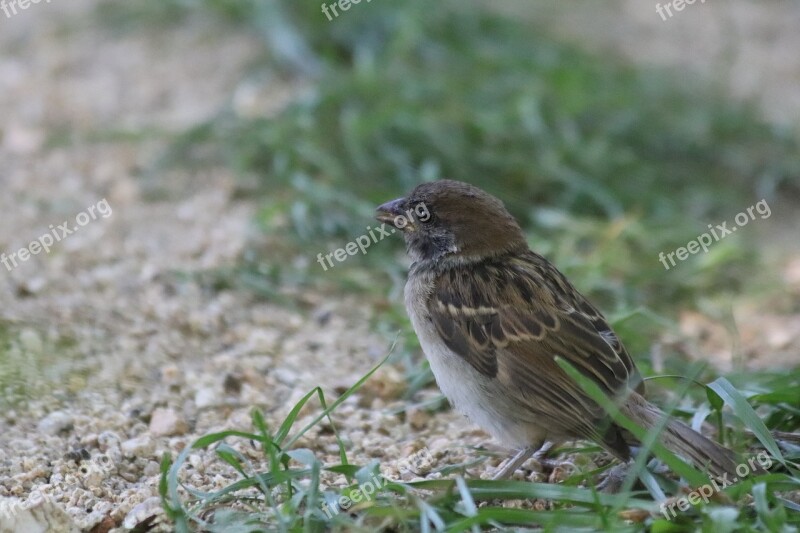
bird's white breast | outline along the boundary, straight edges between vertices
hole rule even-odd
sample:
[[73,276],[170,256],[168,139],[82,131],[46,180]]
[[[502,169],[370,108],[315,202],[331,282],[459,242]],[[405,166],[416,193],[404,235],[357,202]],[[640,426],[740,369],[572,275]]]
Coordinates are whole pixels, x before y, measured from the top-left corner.
[[405,288],[405,304],[421,346],[428,360],[438,386],[456,409],[497,439],[509,446],[526,446],[538,440],[542,431],[527,424],[523,424],[513,415],[517,411],[496,379],[485,376],[472,367],[468,362],[445,345],[428,312],[427,303],[433,288],[433,277],[424,273],[419,273],[410,277]]

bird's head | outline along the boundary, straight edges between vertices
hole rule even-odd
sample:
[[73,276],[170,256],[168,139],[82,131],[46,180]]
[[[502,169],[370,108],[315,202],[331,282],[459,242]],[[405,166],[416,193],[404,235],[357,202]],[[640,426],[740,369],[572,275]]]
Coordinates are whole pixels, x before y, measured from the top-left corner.
[[419,185],[405,197],[390,201],[378,207],[376,218],[402,232],[406,242],[408,251],[414,261],[429,260],[437,261],[449,257],[468,262],[528,248],[519,225],[499,199],[470,184],[449,180],[440,180]]

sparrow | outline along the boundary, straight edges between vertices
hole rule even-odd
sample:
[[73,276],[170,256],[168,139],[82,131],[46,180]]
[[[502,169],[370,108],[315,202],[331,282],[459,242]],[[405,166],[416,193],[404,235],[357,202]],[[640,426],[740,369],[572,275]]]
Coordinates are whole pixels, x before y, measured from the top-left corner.
[[[402,233],[412,262],[404,292],[406,309],[437,383],[454,408],[508,447],[520,450],[496,477],[506,477],[543,445],[578,439],[592,440],[626,463],[640,444],[632,434],[621,427],[555,361],[560,356],[601,388],[628,418],[648,430],[661,423],[668,415],[646,400],[643,381],[636,365],[605,317],[546,258],[530,250],[519,224],[499,199],[470,184],[448,179],[418,185],[408,196],[379,205],[375,218]],[[736,454],[670,417],[659,439],[667,449],[716,476],[733,473],[737,464]]]

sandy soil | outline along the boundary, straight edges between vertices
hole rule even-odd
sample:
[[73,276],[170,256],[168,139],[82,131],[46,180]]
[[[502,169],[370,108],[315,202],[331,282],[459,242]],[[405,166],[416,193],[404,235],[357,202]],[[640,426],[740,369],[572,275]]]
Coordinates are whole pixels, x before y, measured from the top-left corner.
[[[47,521],[54,530],[106,531],[111,527],[136,525],[161,512],[156,503],[159,459],[165,451],[174,455],[200,435],[227,428],[248,428],[251,407],[262,407],[271,423],[280,421],[292,405],[317,384],[325,384],[329,394],[351,384],[387,353],[387,339],[368,330],[368,309],[354,301],[327,301],[308,293],[297,312],[256,300],[241,292],[212,293],[190,274],[234,265],[255,233],[251,227],[255,206],[248,200],[235,199],[237,183],[226,168],[158,175],[156,188],[142,173],[165,148],[169,134],[199,123],[223,109],[274,111],[286,103],[297,87],[278,85],[254,95],[245,73],[262,45],[248,36],[199,22],[162,33],[117,33],[97,28],[89,16],[95,1],[70,5],[34,6],[15,18],[13,30],[0,32],[0,94],[2,179],[0,249],[10,255],[66,221],[70,232],[46,254],[41,253],[0,270],[0,323],[10,331],[8,358],[0,364],[13,403],[0,414],[0,531],[14,531]],[[399,390],[400,376],[389,368],[364,393],[341,410],[354,460],[405,456],[419,447],[409,426],[379,409]],[[196,487],[219,488],[237,476],[200,455],[192,457]],[[324,434],[308,442],[330,461],[336,460],[333,437]],[[120,140],[119,131],[156,132],[141,139]],[[424,413],[411,416],[419,430],[428,423]],[[75,231],[91,209],[97,216]],[[357,405],[377,407],[364,413]]]

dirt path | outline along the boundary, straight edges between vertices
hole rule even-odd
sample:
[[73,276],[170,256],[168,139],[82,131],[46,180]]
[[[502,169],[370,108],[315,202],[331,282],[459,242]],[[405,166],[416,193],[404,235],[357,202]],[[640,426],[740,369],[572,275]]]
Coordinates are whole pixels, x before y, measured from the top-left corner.
[[[225,427],[248,427],[248,413],[253,404],[278,412],[326,375],[335,379],[370,366],[372,357],[383,348],[356,321],[333,318],[321,334],[299,314],[249,300],[240,293],[212,293],[184,274],[233,265],[245,247],[255,206],[233,198],[237,183],[223,168],[160,176],[155,194],[139,174],[165,146],[165,136],[208,118],[229,103],[248,64],[259,52],[259,43],[238,32],[222,33],[200,23],[161,33],[115,35],[91,23],[92,1],[65,9],[65,4],[35,5],[9,22],[0,18],[0,114],[2,118],[0,251],[12,254],[68,220],[67,235],[58,230],[50,254],[16,258],[0,271],[0,322],[7,331],[8,354],[0,362],[4,385],[21,401],[0,415],[0,498],[48,497],[67,512],[71,523],[83,530],[120,523],[134,506],[156,495],[158,459],[165,450],[174,454],[199,434]],[[5,502],[8,517],[0,512],[0,531],[35,515]],[[324,358],[326,349],[353,351],[352,369]],[[286,101],[287,87],[274,88],[272,106]],[[352,332],[345,347],[334,332],[345,327]],[[91,206],[99,216],[73,231],[88,213]],[[132,140],[119,139],[118,131],[134,132]],[[60,514],[51,508],[44,513],[54,521]]]
[[[11,28],[0,17],[0,116],[4,117],[1,142],[0,252],[15,253],[47,233],[62,238],[50,250],[0,268],[0,341],[8,347],[0,359],[0,384],[16,402],[0,410],[0,532],[15,531],[46,523],[55,530],[106,531],[115,526],[132,527],[162,512],[156,499],[160,458],[168,451],[173,457],[200,435],[229,428],[249,429],[251,408],[262,407],[273,427],[305,393],[321,383],[330,394],[358,379],[386,353],[389,340],[369,330],[370,309],[352,300],[329,301],[308,293],[299,312],[251,299],[244,292],[208,290],[191,274],[235,265],[253,233],[251,225],[256,205],[236,194],[237,182],[225,167],[192,172],[177,169],[152,181],[141,176],[168,143],[169,134],[206,120],[222,108],[274,110],[287,103],[295,88],[275,85],[254,99],[249,86],[237,86],[262,46],[253,38],[200,21],[159,33],[120,33],[99,29],[90,16],[96,2],[86,0],[70,6],[40,4],[17,16]],[[401,377],[387,367],[360,398],[342,406],[338,416],[347,423],[350,452],[354,461],[406,457],[423,440],[443,450],[449,443],[419,432],[429,425],[425,415],[417,411],[405,424],[380,409],[396,394]],[[208,455],[192,456],[194,486],[206,490],[218,489],[238,477]],[[334,436],[311,433],[307,445],[316,449],[325,461],[337,461]],[[430,433],[482,437],[461,423],[456,431],[445,427],[459,417],[442,416]],[[378,408],[364,413],[355,401]],[[79,226],[92,209],[96,217]],[[56,228],[66,221],[69,235]]]

